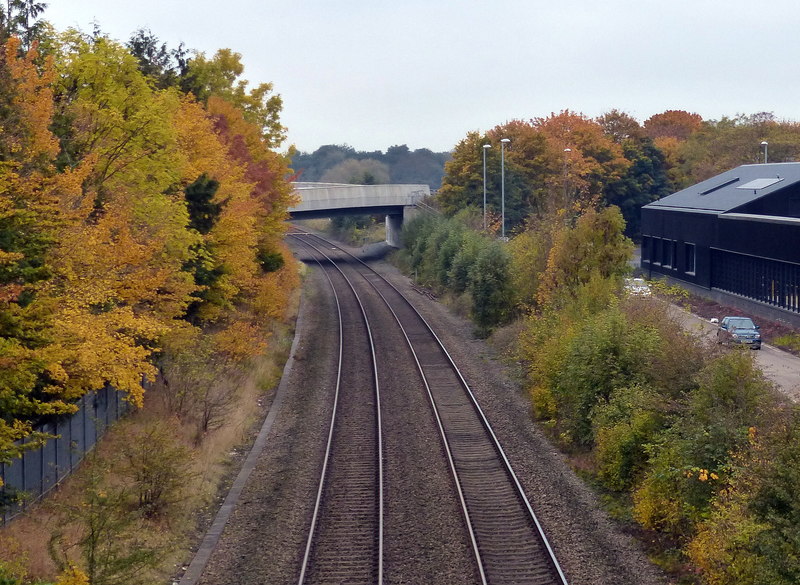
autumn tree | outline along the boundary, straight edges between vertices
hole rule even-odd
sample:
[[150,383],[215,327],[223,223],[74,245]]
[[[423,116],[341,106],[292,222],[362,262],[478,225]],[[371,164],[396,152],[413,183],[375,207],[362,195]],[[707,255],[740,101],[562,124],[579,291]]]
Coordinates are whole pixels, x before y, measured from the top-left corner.
[[205,104],[212,95],[224,99],[240,110],[247,121],[255,125],[261,133],[266,147],[271,148],[278,147],[285,140],[286,130],[280,123],[280,112],[282,108],[282,98],[273,92],[273,85],[269,83],[262,83],[251,89],[248,81],[240,78],[244,71],[244,66],[241,61],[241,55],[229,49],[219,49],[211,59],[199,52],[187,61],[186,71],[181,80],[181,86],[184,91],[190,92],[199,100]]
[[639,141],[644,137],[645,133],[644,129],[636,119],[630,115],[617,109],[613,109],[597,118],[597,122],[602,128],[604,133],[617,143],[622,144],[629,140]]
[[764,162],[764,150],[763,141],[768,142],[768,162],[788,162],[796,160],[800,153],[798,142],[800,135],[800,123],[778,120],[770,113],[759,113],[751,115],[742,115],[732,118],[724,117],[719,120],[707,120],[700,129],[681,145],[681,152],[690,182],[698,182],[742,164],[755,164]]
[[[564,111],[546,118],[538,118],[529,122],[514,120],[498,126],[483,135],[473,131],[455,147],[452,159],[446,165],[442,187],[437,197],[445,212],[454,213],[467,205],[483,207],[483,145],[491,146],[486,152],[487,181],[487,206],[491,212],[499,213],[504,202],[507,231],[517,229],[530,214],[541,216],[590,201],[602,201],[605,186],[624,177],[631,163],[624,157],[623,148],[605,133],[598,123],[580,114]],[[505,177],[505,201],[501,200],[503,173]],[[509,139],[501,153],[501,139]],[[500,165],[505,158],[504,173]]]
[[[92,35],[70,30],[50,42],[47,55],[23,50],[24,42],[12,35],[0,55],[0,300],[0,461],[8,461],[47,438],[31,431],[36,422],[74,412],[77,398],[109,384],[124,393],[132,404],[143,404],[144,380],[157,374],[157,358],[191,351],[193,340],[206,339],[210,355],[226,365],[227,377],[251,357],[265,351],[268,325],[283,317],[298,278],[283,239],[288,207],[294,202],[286,157],[272,149],[283,140],[279,122],[280,100],[266,83],[252,90],[240,79],[239,55],[223,51],[210,61],[195,59],[193,72],[201,101],[182,92],[176,81],[186,78],[189,65],[143,30],[125,48],[96,29]],[[29,26],[40,5],[9,2],[3,15],[6,34],[13,15],[17,26]],[[189,313],[195,303],[206,310],[194,320]],[[211,429],[213,416],[206,412],[204,429]],[[217,399],[207,393],[209,405]]]
[[[267,297],[261,296],[267,281],[280,275],[266,276],[259,259],[280,249],[285,228],[283,222],[288,216],[288,207],[295,200],[291,188],[284,178],[288,175],[287,159],[271,150],[259,126],[248,121],[240,110],[221,98],[211,97],[208,104],[209,112],[214,122],[215,130],[231,162],[235,164],[241,174],[237,182],[231,184],[232,190],[226,192],[224,182],[220,188],[220,196],[228,199],[217,224],[206,237],[212,242],[219,262],[225,266],[225,273],[217,282],[232,302],[260,299],[267,303]],[[244,222],[244,218],[256,219],[252,223]]]
[[624,156],[631,164],[622,176],[605,184],[603,191],[605,202],[620,208],[626,223],[626,234],[632,237],[638,236],[641,219],[641,207],[671,193],[674,189],[667,173],[667,161],[662,151],[658,149],[636,120],[629,115],[617,110],[613,110],[596,119],[606,134],[622,147]]
[[491,140],[492,148],[488,152],[490,187],[494,196],[492,210],[499,215],[501,208],[501,166],[503,157],[500,140],[507,138],[511,141],[506,144],[504,156],[506,165],[505,178],[505,198],[507,233],[520,225],[528,215],[545,211],[550,208],[549,171],[553,165],[553,156],[549,149],[546,136],[531,123],[515,120],[496,127],[487,133]]
[[607,184],[620,179],[630,166],[630,162],[624,157],[622,147],[606,134],[598,123],[582,115],[566,110],[545,118],[537,118],[534,123],[547,139],[549,153],[550,171],[549,185],[551,199],[558,202],[552,209],[569,208],[575,202],[599,201]]
[[61,200],[62,215],[70,220],[53,255],[58,266],[50,293],[62,299],[56,332],[63,343],[73,348],[84,347],[68,362],[69,386],[76,395],[110,382],[140,404],[142,376],[153,376],[154,369],[149,359],[158,338],[186,309],[196,285],[181,267],[192,258],[192,248],[199,239],[187,228],[188,216],[184,199],[175,189],[182,178],[175,172],[181,168],[175,125],[171,123],[182,105],[176,90],[154,91],[139,71],[135,58],[120,45],[105,37],[90,38],[75,31],[66,33],[58,64],[60,73],[59,100],[61,118],[72,122],[62,137],[62,152],[68,153],[68,165],[91,165],[91,169],[79,196]]
[[[483,145],[487,143],[491,147],[486,150],[487,205],[488,211],[499,215],[504,202],[507,227],[511,231],[529,214],[543,207],[546,191],[547,163],[545,138],[529,124],[519,121],[513,121],[498,127],[483,135],[473,131],[455,147],[451,160],[446,163],[442,187],[436,197],[446,214],[453,214],[468,206],[483,208]],[[505,200],[501,202],[501,138],[510,139],[505,148]]]
[[521,229],[508,245],[511,258],[510,273],[517,305],[528,310],[535,309],[538,304],[538,294],[541,278],[547,267],[547,261],[553,244],[553,240],[557,233],[564,225],[563,211],[538,216],[532,214],[523,225]]
[[695,113],[691,113],[681,110],[666,110],[665,112],[653,115],[644,122],[643,126],[647,135],[654,140],[656,139],[668,137],[682,141],[687,139],[701,127],[703,120],[701,116]]
[[683,147],[689,137],[702,128],[703,121],[700,115],[680,110],[668,110],[662,113],[656,114],[647,119],[643,125],[646,135],[653,140],[653,144],[660,150],[664,157],[669,178],[676,189],[687,187],[692,181],[686,163]]
[[18,455],[22,448],[13,442],[32,434],[30,422],[42,416],[73,412],[69,393],[64,391],[63,349],[53,337],[52,328],[56,318],[56,302],[46,294],[55,269],[49,256],[56,245],[63,222],[59,212],[59,199],[79,193],[81,182],[86,175],[82,169],[58,175],[53,164],[58,151],[58,143],[48,128],[53,114],[52,65],[48,60],[41,74],[36,64],[37,56],[35,49],[21,54],[19,38],[12,37],[5,44],[0,63],[0,107],[3,123],[0,143],[0,364],[0,461]]
[[555,236],[548,256],[547,267],[541,278],[538,293],[539,306],[563,305],[577,290],[580,286],[588,283],[595,275],[605,279],[618,279],[628,271],[628,263],[633,247],[632,243],[624,234],[624,221],[618,207],[608,207],[598,211],[590,207],[576,219],[574,226],[559,230]]
[[489,144],[488,138],[476,132],[471,132],[454,147],[452,159],[445,164],[445,175],[442,186],[437,196],[438,203],[446,213],[451,214],[469,205],[481,206],[483,189],[482,168],[483,144]]

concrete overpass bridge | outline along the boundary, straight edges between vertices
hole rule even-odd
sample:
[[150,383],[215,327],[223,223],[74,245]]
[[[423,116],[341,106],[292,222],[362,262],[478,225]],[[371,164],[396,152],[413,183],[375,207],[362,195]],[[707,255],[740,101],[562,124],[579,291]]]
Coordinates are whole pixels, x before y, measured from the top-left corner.
[[386,240],[389,245],[399,247],[403,221],[413,217],[421,200],[430,195],[429,185],[413,184],[359,185],[331,183],[293,182],[295,193],[300,196],[301,202],[289,210],[292,219],[306,219],[344,215],[363,215],[382,214],[386,216]]

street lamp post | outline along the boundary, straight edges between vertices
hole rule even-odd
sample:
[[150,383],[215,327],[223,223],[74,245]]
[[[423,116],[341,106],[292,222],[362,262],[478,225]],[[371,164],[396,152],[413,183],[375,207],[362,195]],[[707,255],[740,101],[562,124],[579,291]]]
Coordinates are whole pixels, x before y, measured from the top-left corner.
[[760,146],[763,146],[764,154],[764,164],[767,164],[768,156],[768,142],[766,141],[762,141]]
[[483,230],[486,231],[487,227],[486,204],[487,197],[486,176],[486,155],[487,149],[491,148],[491,144],[484,144],[482,148],[483,148]]
[[505,196],[504,173],[504,153],[505,145],[511,141],[507,138],[502,138],[501,141],[501,239],[505,242]]

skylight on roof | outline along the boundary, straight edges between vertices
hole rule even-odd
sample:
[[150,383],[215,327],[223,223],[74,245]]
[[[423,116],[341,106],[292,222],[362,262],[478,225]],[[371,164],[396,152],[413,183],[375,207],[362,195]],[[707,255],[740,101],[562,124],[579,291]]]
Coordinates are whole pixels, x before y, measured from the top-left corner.
[[771,178],[765,178],[755,179],[746,183],[736,187],[738,189],[748,189],[757,190],[765,188],[784,180],[783,178],[777,177]]
[[700,195],[706,195],[730,185],[740,180],[737,176],[722,183],[709,188],[701,192]]

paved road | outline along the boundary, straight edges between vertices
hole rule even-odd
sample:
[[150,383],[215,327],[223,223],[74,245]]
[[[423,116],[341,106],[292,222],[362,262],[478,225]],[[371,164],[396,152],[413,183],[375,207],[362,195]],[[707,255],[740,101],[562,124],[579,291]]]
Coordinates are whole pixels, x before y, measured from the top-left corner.
[[[800,401],[800,358],[763,342],[761,350],[754,352],[756,361],[768,379],[772,380],[782,392],[795,401]],[[679,307],[671,305],[671,312],[688,328],[699,329],[703,334],[715,339],[717,326]]]

